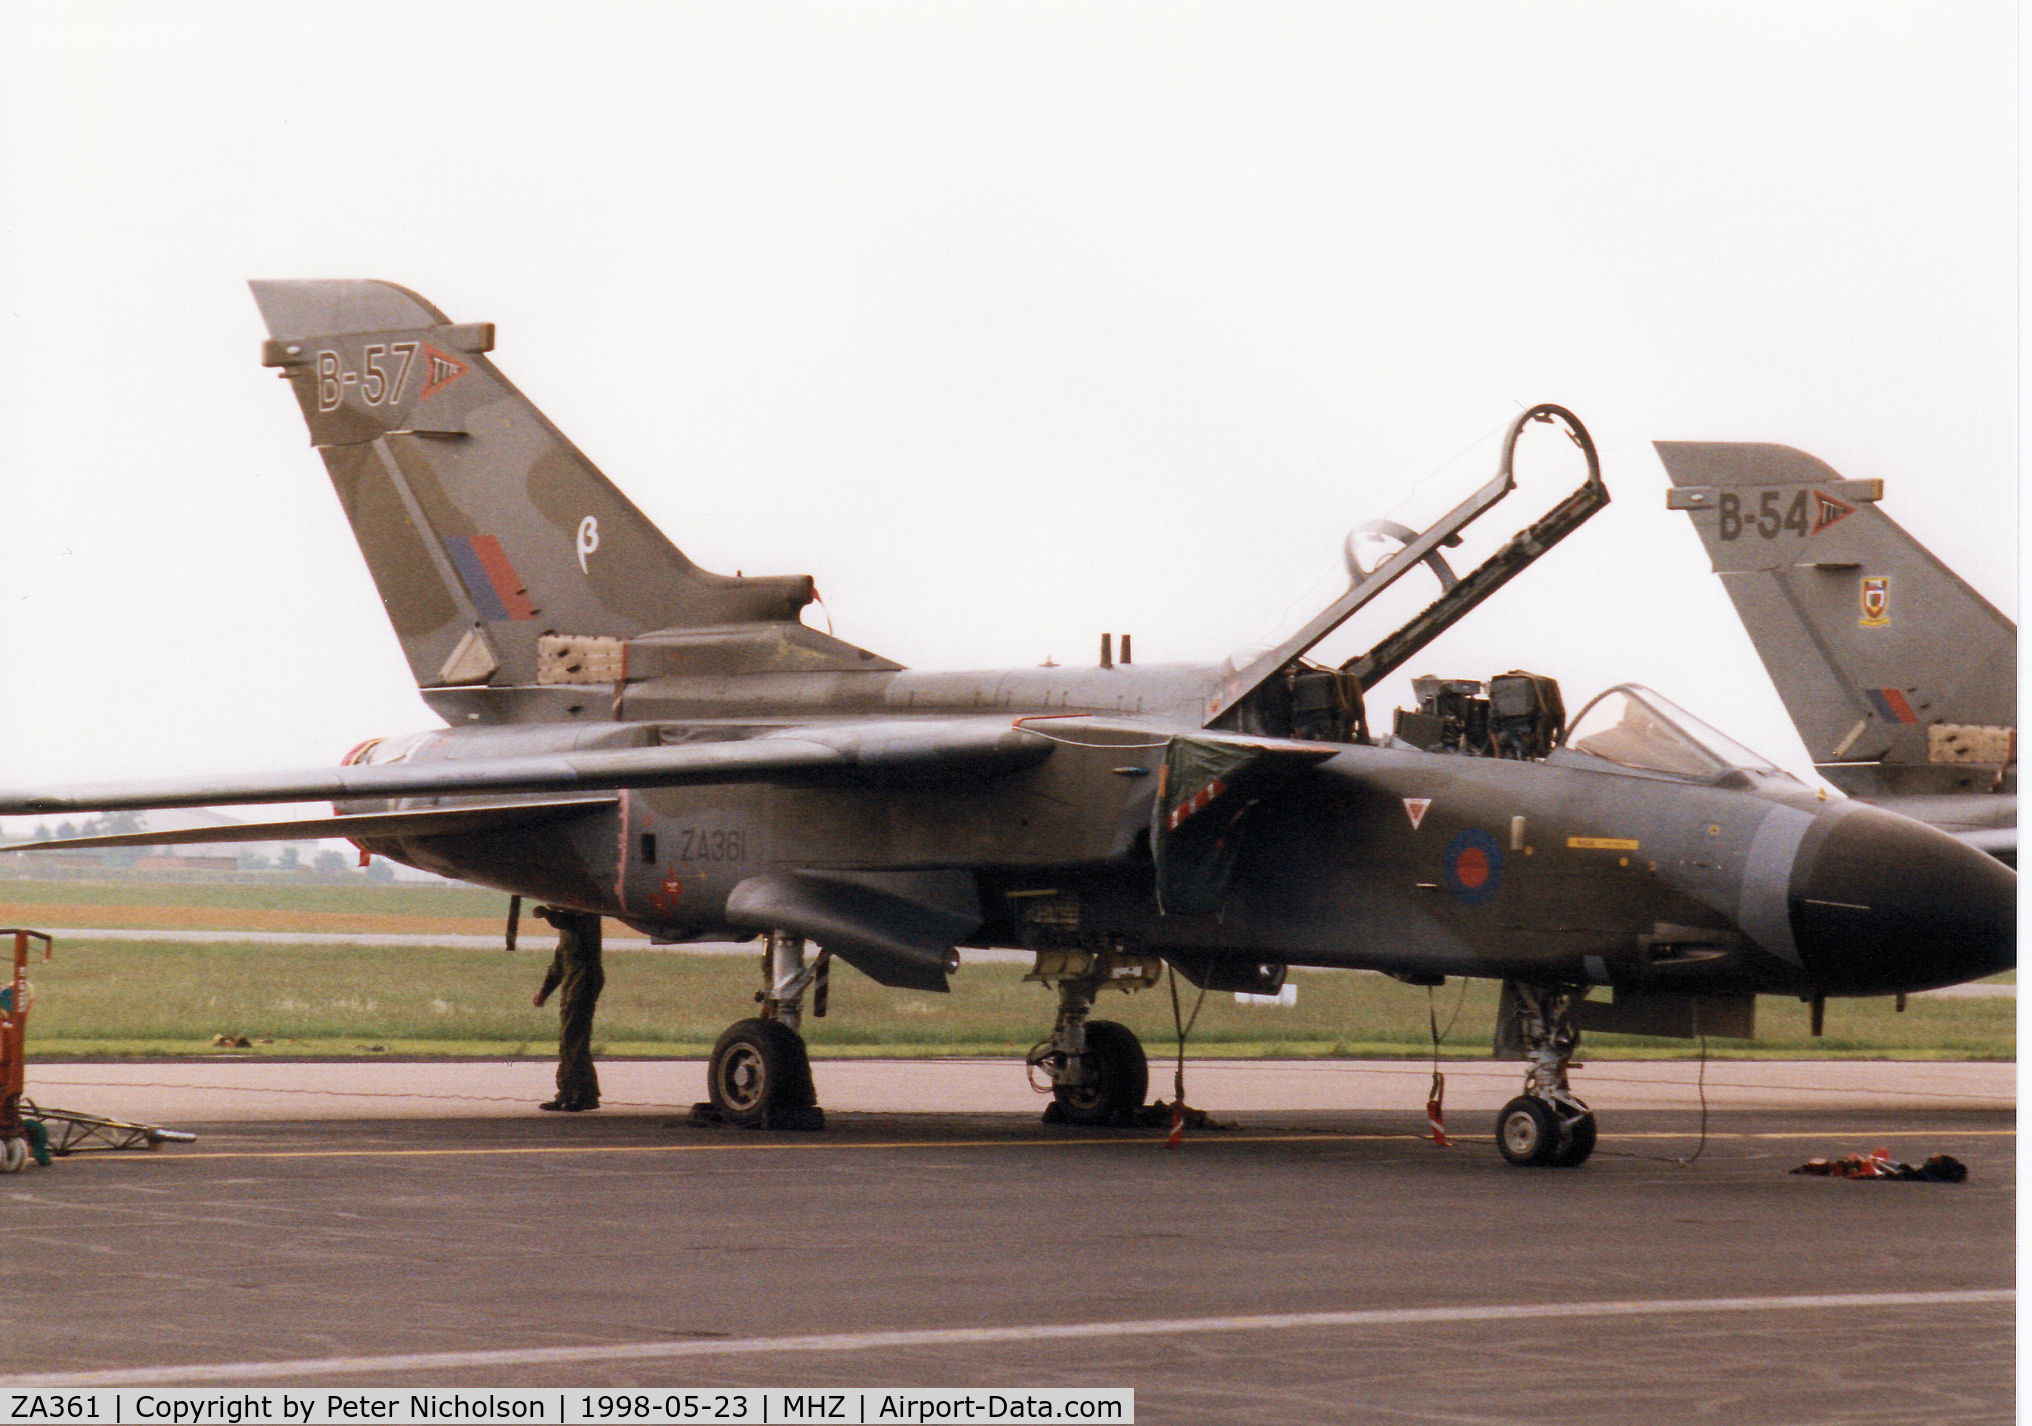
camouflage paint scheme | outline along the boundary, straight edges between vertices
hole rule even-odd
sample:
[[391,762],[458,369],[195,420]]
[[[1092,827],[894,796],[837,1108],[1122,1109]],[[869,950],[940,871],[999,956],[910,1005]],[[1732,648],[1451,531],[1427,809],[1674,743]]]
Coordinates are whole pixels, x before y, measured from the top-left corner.
[[[1873,995],[1946,985],[2014,965],[2014,873],[1929,827],[1811,790],[1772,768],[1717,762],[1694,775],[1628,764],[1569,745],[1532,760],[1435,754],[1350,724],[1300,737],[1287,709],[1301,675],[1340,685],[1299,661],[933,672],[911,670],[799,623],[812,579],[712,575],[689,562],[493,367],[491,326],[458,325],[407,289],[372,281],[253,283],[270,335],[263,358],[290,382],[425,698],[450,727],[366,745],[344,768],[270,777],[0,793],[0,813],[331,798],[342,820],[322,824],[389,858],[556,904],[615,916],[662,940],[780,932],[807,936],[883,982],[945,989],[955,944],[1130,951],[1163,957],[1204,985],[1274,988],[1288,964],[1371,968],[1423,983],[1451,975],[1677,994]],[[1227,757],[1233,777],[1183,787],[1188,751]]]

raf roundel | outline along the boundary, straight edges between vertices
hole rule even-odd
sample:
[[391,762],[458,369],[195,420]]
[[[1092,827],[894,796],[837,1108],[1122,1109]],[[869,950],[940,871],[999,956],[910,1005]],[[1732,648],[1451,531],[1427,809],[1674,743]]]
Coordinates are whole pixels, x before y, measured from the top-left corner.
[[1443,876],[1447,889],[1458,900],[1469,905],[1482,905],[1494,898],[1500,886],[1503,856],[1501,846],[1491,834],[1477,829],[1466,829],[1457,834],[1449,843],[1443,855]]

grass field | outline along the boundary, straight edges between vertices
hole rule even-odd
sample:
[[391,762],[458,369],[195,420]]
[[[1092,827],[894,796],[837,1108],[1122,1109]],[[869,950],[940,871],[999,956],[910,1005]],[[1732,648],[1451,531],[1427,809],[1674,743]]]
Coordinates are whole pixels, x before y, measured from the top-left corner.
[[[244,930],[336,929],[414,934],[443,928],[498,935],[504,897],[465,888],[0,882],[0,924],[41,926],[58,934],[57,959],[32,962],[31,1056],[218,1054],[214,1036],[244,1036],[254,1044],[239,1055],[428,1054],[485,1056],[551,1053],[556,1015],[528,1004],[550,956],[548,929],[532,924],[521,950],[108,941],[63,934],[63,926],[159,925]],[[1432,995],[1374,973],[1295,971],[1296,1006],[1238,1006],[1231,995],[1208,995],[1190,1044],[1197,1053],[1258,1056],[1404,1056],[1431,1052],[1430,1015],[1436,1013],[1450,1055],[1486,1055],[1498,988],[1488,981],[1454,982]],[[958,973],[951,996],[885,989],[837,965],[827,1019],[805,1021],[813,1052],[825,1054],[1019,1054],[1048,1032],[1054,999],[1013,964],[971,963]],[[1710,1041],[1714,1055],[2015,1059],[2014,997],[1917,997],[1898,1015],[1887,1000],[1830,1002],[1824,1038],[1810,1039],[1805,1005],[1769,996],[1760,1001],[1757,1041]],[[598,1025],[603,1055],[703,1055],[727,1023],[752,1012],[758,966],[749,956],[611,948]],[[1163,986],[1134,996],[1106,995],[1095,1014],[1131,1025],[1156,1056],[1174,1043],[1172,1000]],[[1584,1049],[1591,1057],[1696,1055],[1694,1042],[1590,1035]],[[1198,992],[1179,982],[1187,1015]]]
[[166,877],[117,881],[0,879],[0,924],[25,925],[53,931],[68,927],[170,929],[377,932],[420,934],[492,934],[501,931],[508,902],[503,894],[455,884],[377,886],[364,883],[329,884],[306,880],[206,882]]

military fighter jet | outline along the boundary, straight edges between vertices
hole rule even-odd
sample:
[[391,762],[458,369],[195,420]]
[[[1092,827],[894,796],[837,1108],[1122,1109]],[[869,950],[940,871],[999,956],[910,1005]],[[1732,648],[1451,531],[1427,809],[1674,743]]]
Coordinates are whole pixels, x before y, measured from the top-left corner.
[[[426,700],[450,727],[362,744],[336,770],[0,792],[0,814],[332,799],[336,817],[247,828],[246,837],[337,835],[407,864],[623,921],[662,941],[765,937],[760,1014],[729,1026],[708,1064],[709,1102],[729,1122],[796,1128],[821,1122],[799,1027],[835,957],[884,984],[944,991],[963,945],[1027,948],[1058,1002],[1053,1032],[1032,1056],[1064,1121],[1116,1122],[1143,1104],[1148,1065],[1133,1033],[1090,1014],[1101,990],[1153,985],[1167,964],[1204,989],[1274,992],[1291,965],[1377,969],[1419,986],[1474,975],[1505,982],[1498,1046],[1528,1060],[1523,1091],[1498,1116],[1500,1152],[1515,1164],[1578,1165],[1595,1147],[1595,1118],[1566,1081],[1580,1025],[1654,1033],[1747,1034],[1755,995],[1866,996],[1943,986],[2013,965],[2015,873],[1935,829],[1870,806],[1818,794],[1645,688],[1613,688],[1567,725],[1557,685],[1531,674],[1420,682],[1421,706],[1372,731],[1361,695],[1606,501],[1592,442],[1572,414],[1546,405],[1517,418],[1495,477],[1427,531],[1389,530],[1398,546],[1290,638],[1268,651],[1209,664],[1142,665],[1104,639],[1097,665],[956,673],[914,671],[802,624],[810,577],[722,577],[686,560],[496,369],[491,326],[455,324],[413,291],[373,281],[262,281],[252,287],[271,336],[263,358],[290,382]],[[1469,573],[1455,578],[1440,550],[1513,487],[1512,454],[1525,428],[1563,431],[1587,458],[1583,486]],[[1439,576],[1441,596],[1407,626],[1338,668],[1310,663],[1306,652],[1401,576],[1421,567]]]
[[2017,838],[2015,795],[2016,626],[1879,509],[1882,480],[1848,480],[1806,452],[1774,444],[1657,442],[1656,448],[1673,482],[1667,505],[1687,511],[1821,775],[1848,794],[1939,827],[2015,866]]

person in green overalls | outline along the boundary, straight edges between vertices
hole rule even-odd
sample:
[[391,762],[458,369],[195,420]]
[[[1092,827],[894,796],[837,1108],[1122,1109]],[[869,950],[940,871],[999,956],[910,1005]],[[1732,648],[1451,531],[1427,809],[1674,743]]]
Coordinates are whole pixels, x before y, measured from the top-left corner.
[[598,1078],[591,1051],[595,1005],[605,982],[601,961],[601,916],[554,907],[537,907],[533,914],[554,926],[560,934],[552,962],[532,1003],[541,1008],[554,991],[560,991],[559,1060],[556,1075],[557,1097],[539,1106],[544,1110],[572,1112],[596,1109],[600,1102]]

